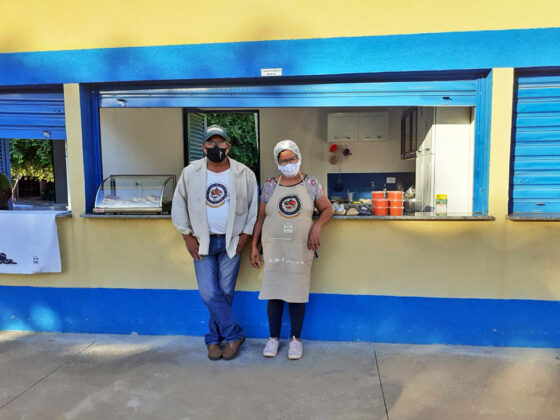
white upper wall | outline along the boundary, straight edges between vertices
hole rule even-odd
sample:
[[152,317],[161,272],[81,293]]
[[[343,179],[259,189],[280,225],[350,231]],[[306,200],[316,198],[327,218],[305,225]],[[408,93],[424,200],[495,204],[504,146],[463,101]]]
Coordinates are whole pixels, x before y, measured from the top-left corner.
[[[261,162],[261,179],[266,179],[279,173],[273,161],[273,149],[277,141],[284,139],[294,140],[300,148],[302,155],[302,170],[315,176],[326,187],[327,173],[338,172],[356,173],[365,172],[415,172],[415,160],[400,160],[400,124],[402,108],[398,107],[392,108],[362,108],[358,109],[344,108],[282,108],[260,109]],[[327,113],[332,112],[345,112],[374,110],[378,109],[389,109],[389,140],[382,142],[351,142],[346,144],[353,154],[342,161],[342,165],[331,165],[328,161],[329,156],[327,138]]]
[[182,108],[142,108],[136,109],[100,108],[101,146],[103,177],[116,174],[166,174],[179,176],[183,168],[183,135]]
[[[346,143],[353,153],[339,166],[328,163],[327,122],[327,112],[351,112],[355,109],[343,108],[265,108],[259,110],[260,120],[260,137],[261,181],[278,174],[273,158],[273,147],[279,140],[292,139],[298,144],[302,153],[302,170],[314,176],[326,187],[327,173],[340,171],[345,172],[415,172],[415,160],[400,160],[400,120],[402,108],[388,108],[390,117],[389,140],[384,142]],[[177,108],[160,108],[122,109],[102,108],[100,115],[103,173],[104,177],[114,174],[175,174],[179,176],[183,166],[183,143],[182,110]],[[375,108],[361,108],[354,111],[372,110]]]

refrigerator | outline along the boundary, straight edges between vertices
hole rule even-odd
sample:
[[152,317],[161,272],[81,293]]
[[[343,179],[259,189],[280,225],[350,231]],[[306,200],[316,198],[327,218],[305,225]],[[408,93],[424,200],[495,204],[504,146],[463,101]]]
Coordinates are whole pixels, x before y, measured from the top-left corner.
[[472,213],[474,152],[474,108],[466,107],[441,107],[437,108],[420,108],[418,115],[418,146],[416,156],[416,198],[415,211],[420,212],[432,212],[435,208],[435,195],[440,194],[446,194],[448,199],[447,213],[466,214]]

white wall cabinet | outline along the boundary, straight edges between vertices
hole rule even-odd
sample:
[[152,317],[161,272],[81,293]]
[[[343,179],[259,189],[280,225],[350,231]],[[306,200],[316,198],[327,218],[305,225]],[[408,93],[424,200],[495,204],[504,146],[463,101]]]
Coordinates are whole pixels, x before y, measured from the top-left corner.
[[387,141],[389,136],[389,113],[386,111],[379,111],[375,112],[368,112],[358,113],[358,141]]
[[389,137],[389,115],[388,111],[377,111],[373,112],[335,113],[328,113],[328,119],[327,136],[329,142],[352,142],[359,141],[363,142],[380,141],[387,141]]
[[356,113],[328,113],[328,142],[348,142],[357,141],[358,133],[358,117]]

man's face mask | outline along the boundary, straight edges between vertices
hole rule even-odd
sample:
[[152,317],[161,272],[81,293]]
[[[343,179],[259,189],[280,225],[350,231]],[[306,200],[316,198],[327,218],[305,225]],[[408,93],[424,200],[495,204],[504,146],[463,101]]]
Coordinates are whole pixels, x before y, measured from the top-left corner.
[[208,147],[208,145],[206,145],[206,155],[209,160],[213,162],[218,163],[222,162],[227,156],[227,146],[226,148],[222,148],[217,145],[219,144],[214,144],[213,147]]

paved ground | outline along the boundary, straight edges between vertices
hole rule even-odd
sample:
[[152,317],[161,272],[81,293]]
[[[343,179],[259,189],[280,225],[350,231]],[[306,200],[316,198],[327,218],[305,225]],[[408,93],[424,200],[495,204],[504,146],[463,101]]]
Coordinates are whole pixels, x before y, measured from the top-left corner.
[[288,361],[286,343],[275,360],[261,357],[263,340],[248,340],[235,360],[210,362],[200,337],[168,336],[134,336],[0,332],[0,419],[250,419],[508,419],[560,419],[560,349],[529,349],[451,346],[429,346],[334,342],[304,342],[305,356],[301,361]]

